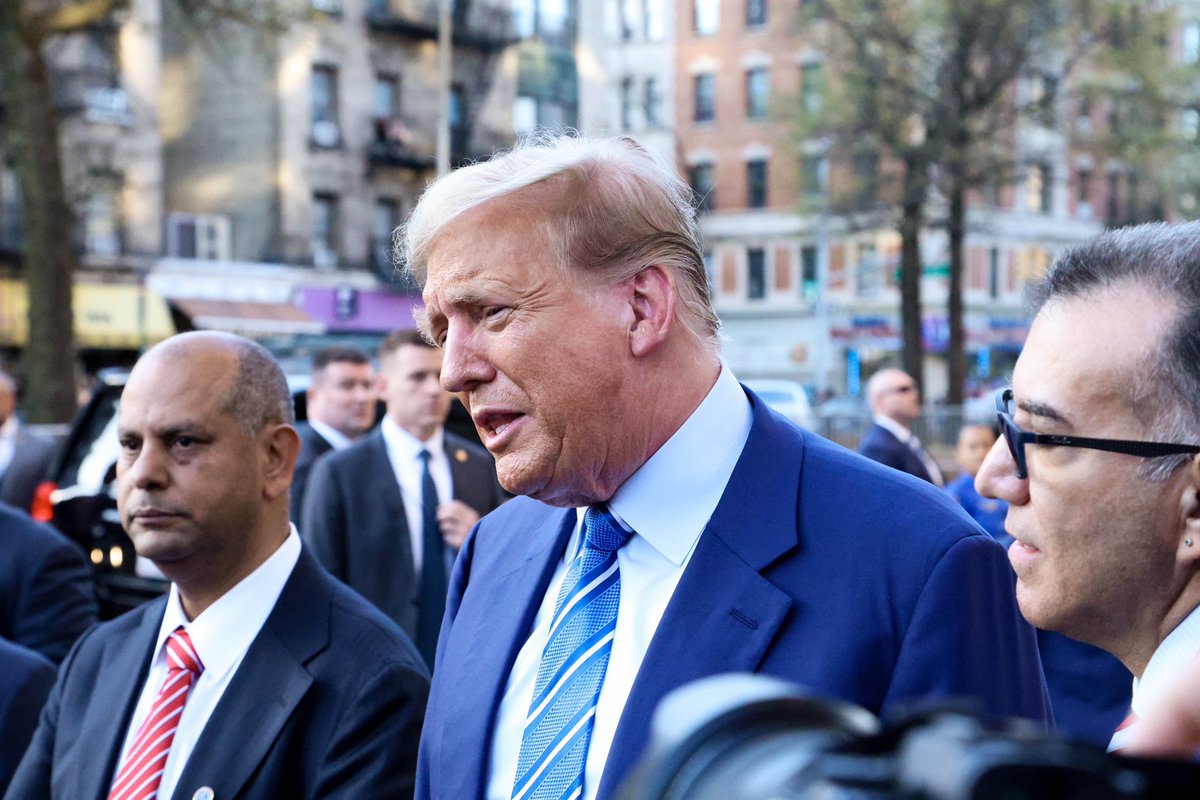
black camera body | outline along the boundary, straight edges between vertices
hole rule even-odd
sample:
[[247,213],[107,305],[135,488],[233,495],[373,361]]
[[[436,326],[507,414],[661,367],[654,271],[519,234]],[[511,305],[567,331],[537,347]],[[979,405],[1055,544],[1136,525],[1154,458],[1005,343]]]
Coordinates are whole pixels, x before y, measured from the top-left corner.
[[1200,797],[1200,766],[1189,763],[1112,756],[1093,746],[1055,739],[1033,723],[1016,720],[992,720],[948,706],[912,714],[886,728],[866,710],[848,703],[813,696],[795,685],[759,675],[724,675],[697,681],[668,695],[655,713],[650,747],[622,787],[620,800],[1112,800],[1131,798],[1170,800]]

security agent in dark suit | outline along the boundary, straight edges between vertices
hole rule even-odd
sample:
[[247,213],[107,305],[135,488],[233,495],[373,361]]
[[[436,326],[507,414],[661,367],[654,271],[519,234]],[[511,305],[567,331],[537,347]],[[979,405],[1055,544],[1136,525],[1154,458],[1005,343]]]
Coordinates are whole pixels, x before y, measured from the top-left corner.
[[301,516],[307,482],[313,463],[325,453],[347,447],[367,433],[375,422],[375,401],[374,376],[369,356],[355,347],[333,346],[318,351],[313,357],[311,383],[306,393],[307,421],[297,424],[301,447],[293,480],[290,504],[291,521],[302,530]]
[[[173,582],[169,596],[90,630],[65,659],[33,741],[8,791],[7,798],[102,798],[145,762],[156,796],[239,798],[408,797],[413,791],[415,756],[428,685],[427,671],[407,636],[363,599],[322,570],[304,551],[288,519],[288,491],[299,446],[285,377],[267,351],[251,341],[227,334],[200,332],[175,336],[145,354],[130,375],[119,411],[118,510],[139,555],[153,560]],[[181,684],[182,713],[165,713],[164,704]],[[155,720],[170,720],[151,737],[139,737]],[[161,751],[144,748],[143,742],[167,742]]]
[[90,568],[79,548],[52,527],[35,521],[22,511],[0,502],[0,590],[0,637],[36,651],[55,664],[61,662],[73,644],[98,618],[98,609]]
[[899,369],[887,368],[876,373],[868,383],[867,392],[874,421],[860,442],[859,453],[873,460],[939,486],[944,486],[944,479],[935,461],[921,445],[910,429],[914,420],[920,416],[921,404],[920,390],[911,376]]
[[6,789],[32,737],[38,723],[38,717],[54,682],[55,676],[54,665],[38,654],[0,637],[0,793]]
[[[494,462],[485,450],[443,430],[452,397],[439,384],[442,354],[413,330],[394,332],[381,344],[379,389],[388,411],[378,430],[359,443],[320,459],[313,469],[305,502],[303,537],[327,569],[368,598],[415,638],[431,666],[443,614],[448,574],[458,549],[478,519],[498,506],[505,497],[496,477]],[[428,470],[432,485],[426,483],[422,452],[429,452]],[[433,561],[426,556],[436,550]]]
[[17,507],[24,511],[29,511],[38,485],[48,474],[58,448],[54,442],[31,432],[22,425],[16,414],[17,402],[17,387],[12,377],[0,371],[0,501]]

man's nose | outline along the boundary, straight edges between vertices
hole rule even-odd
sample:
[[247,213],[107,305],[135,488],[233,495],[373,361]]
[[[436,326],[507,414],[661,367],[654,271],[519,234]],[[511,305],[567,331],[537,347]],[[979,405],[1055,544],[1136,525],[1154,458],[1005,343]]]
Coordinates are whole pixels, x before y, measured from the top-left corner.
[[449,392],[456,393],[468,391],[494,378],[495,371],[487,357],[485,348],[478,332],[450,325],[443,346],[443,360],[440,377],[442,387]]
[[167,471],[163,462],[164,455],[159,449],[144,445],[139,450],[135,458],[118,471],[119,480],[136,488],[143,489],[160,488],[167,483]]
[[992,447],[985,458],[976,476],[975,483],[976,490],[984,496],[1004,500],[1013,505],[1021,505],[1029,501],[1029,481],[1016,476],[1017,469],[1005,439],[1000,437]]

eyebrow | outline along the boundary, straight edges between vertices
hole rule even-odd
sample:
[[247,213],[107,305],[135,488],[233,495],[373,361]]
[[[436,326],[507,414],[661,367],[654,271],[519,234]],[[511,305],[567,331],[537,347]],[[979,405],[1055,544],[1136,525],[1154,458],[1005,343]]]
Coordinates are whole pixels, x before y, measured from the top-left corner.
[[1019,400],[1017,403],[1018,408],[1033,416],[1054,421],[1067,425],[1071,425],[1070,421],[1066,415],[1048,404],[1027,400]]

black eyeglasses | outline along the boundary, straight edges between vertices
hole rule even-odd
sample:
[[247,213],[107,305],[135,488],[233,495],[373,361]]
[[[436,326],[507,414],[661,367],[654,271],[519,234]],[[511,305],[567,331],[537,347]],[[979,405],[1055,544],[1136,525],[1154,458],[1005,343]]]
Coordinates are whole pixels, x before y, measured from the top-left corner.
[[1014,422],[1011,412],[1013,389],[1002,389],[996,392],[996,406],[998,422],[1016,467],[1016,476],[1022,480],[1028,477],[1025,450],[1026,444],[1037,444],[1099,450],[1148,458],[1179,454],[1200,453],[1200,446],[1168,443],[1102,439],[1025,432]]

